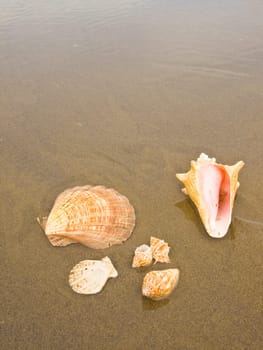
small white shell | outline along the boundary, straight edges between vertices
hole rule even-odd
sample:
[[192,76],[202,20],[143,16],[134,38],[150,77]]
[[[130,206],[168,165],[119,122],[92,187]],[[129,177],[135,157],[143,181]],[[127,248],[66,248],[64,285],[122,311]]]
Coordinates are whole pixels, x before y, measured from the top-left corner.
[[171,293],[178,283],[179,279],[179,275],[180,273],[178,269],[166,269],[168,270],[152,271],[146,274],[143,281],[142,292],[143,295],[154,300],[159,300],[168,297]]
[[152,262],[153,257],[152,254],[152,249],[148,245],[144,244],[138,247],[137,247],[135,251],[133,260],[132,265],[133,268],[138,267],[145,266],[149,266]]
[[155,261],[155,263],[160,262],[162,262],[169,263],[170,261],[168,254],[169,254],[170,248],[168,245],[168,243],[163,240],[160,239],[155,237],[151,237],[150,240],[151,249],[152,249],[153,258]]
[[70,272],[69,279],[69,283],[72,289],[76,292],[82,294],[95,294],[100,292],[106,283],[109,278],[114,278],[118,276],[118,273],[114,267],[111,261],[107,256],[101,260],[84,260],[75,265]]

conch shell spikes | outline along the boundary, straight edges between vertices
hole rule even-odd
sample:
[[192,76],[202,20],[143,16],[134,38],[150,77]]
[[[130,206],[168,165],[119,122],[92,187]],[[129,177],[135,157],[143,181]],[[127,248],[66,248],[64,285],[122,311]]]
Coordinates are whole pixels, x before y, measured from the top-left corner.
[[175,175],[185,186],[182,190],[185,194],[189,196],[196,206],[202,221],[208,234],[214,238],[220,238],[226,235],[231,222],[232,212],[236,192],[239,186],[238,177],[238,173],[244,165],[244,161],[238,161],[235,165],[229,166],[216,163],[216,158],[209,158],[206,154],[202,153],[196,161],[191,160],[191,168],[187,173]]

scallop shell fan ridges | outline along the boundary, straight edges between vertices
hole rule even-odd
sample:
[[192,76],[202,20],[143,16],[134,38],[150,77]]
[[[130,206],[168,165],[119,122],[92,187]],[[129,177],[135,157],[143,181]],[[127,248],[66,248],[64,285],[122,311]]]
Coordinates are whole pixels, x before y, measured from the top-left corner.
[[113,189],[108,189],[103,186],[91,186],[87,185],[72,188],[64,191],[57,198],[45,224],[42,225],[45,232],[52,245],[57,246],[65,246],[74,243],[80,243],[95,249],[103,249],[115,244],[120,244],[124,241],[129,238],[135,225],[135,214],[134,209],[127,198]]

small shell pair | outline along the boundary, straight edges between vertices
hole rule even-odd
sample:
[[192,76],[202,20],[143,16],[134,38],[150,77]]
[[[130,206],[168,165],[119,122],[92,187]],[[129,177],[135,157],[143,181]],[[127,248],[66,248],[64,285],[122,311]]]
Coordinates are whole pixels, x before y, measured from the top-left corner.
[[165,241],[155,237],[151,237],[150,240],[150,246],[144,244],[136,248],[133,259],[132,264],[132,268],[147,266],[151,265],[154,258],[156,264],[158,262],[162,262],[169,263],[170,261],[169,256],[168,256],[170,249],[167,242],[165,242]]

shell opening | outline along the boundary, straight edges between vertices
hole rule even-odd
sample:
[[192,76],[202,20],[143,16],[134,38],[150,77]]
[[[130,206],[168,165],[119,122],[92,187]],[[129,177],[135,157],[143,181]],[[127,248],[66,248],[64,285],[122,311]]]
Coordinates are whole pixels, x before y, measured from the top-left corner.
[[148,245],[144,244],[136,248],[135,253],[145,253],[151,250],[151,249]]
[[204,198],[207,212],[210,214],[207,216],[209,219],[208,227],[210,228],[210,232],[209,232],[212,237],[222,237],[226,232],[231,221],[230,194],[230,179],[228,174],[224,168],[217,165],[209,165],[203,167],[200,173],[200,178],[201,190],[203,193]]

